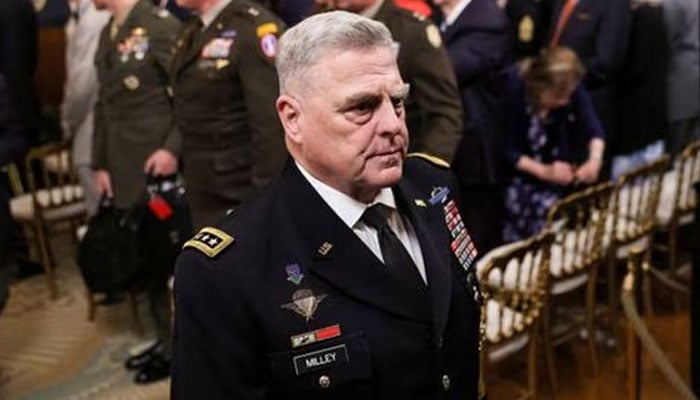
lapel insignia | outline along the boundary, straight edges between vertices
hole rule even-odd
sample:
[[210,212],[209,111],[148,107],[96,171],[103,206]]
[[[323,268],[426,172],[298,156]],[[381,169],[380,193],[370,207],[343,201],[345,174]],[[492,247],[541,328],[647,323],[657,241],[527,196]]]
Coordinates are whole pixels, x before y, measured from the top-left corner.
[[414,202],[416,206],[424,208],[427,208],[427,205],[424,200],[420,199],[415,199]]
[[140,84],[140,82],[137,76],[133,75],[129,75],[123,79],[124,86],[131,91],[133,91],[139,88]]
[[522,17],[518,25],[518,41],[525,43],[529,43],[533,40],[534,36],[534,29],[535,27],[533,18],[528,14]]
[[324,242],[318,250],[318,254],[322,256],[327,256],[333,247],[333,245],[332,244],[328,242]]
[[327,296],[325,293],[317,296],[309,289],[299,289],[292,294],[292,302],[284,304],[280,307],[292,311],[305,318],[307,322],[313,318],[313,314],[317,311],[318,306]]
[[426,26],[426,35],[429,42],[434,48],[438,48],[441,46],[442,42],[441,34],[436,26],[432,24],[430,24]]
[[436,187],[432,190],[431,194],[431,198],[429,200],[430,205],[434,205],[445,202],[449,193],[449,189],[446,187]]
[[300,347],[314,343],[337,337],[341,335],[341,329],[339,324],[326,327],[316,330],[309,332],[302,333],[294,336],[290,337],[292,348]]
[[205,227],[198,232],[195,236],[184,244],[182,248],[192,247],[202,252],[211,258],[215,257],[224,249],[234,242],[234,238],[221,230],[211,227]]
[[285,270],[287,274],[287,281],[294,283],[295,285],[299,285],[302,281],[304,277],[304,275],[299,264],[297,263],[293,263],[286,266]]

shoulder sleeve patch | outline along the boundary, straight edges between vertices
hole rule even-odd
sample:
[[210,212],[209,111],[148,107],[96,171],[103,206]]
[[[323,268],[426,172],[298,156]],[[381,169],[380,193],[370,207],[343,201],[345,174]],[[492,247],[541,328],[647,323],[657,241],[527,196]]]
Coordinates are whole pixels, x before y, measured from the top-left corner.
[[183,249],[186,248],[191,247],[200,251],[209,257],[212,258],[216,257],[219,253],[234,242],[234,238],[228,234],[218,229],[211,227],[205,227],[198,232],[195,236],[183,245]]
[[424,153],[416,152],[414,153],[409,153],[406,157],[413,157],[420,158],[427,161],[436,166],[444,168],[450,168],[450,164],[444,160],[438,157]]

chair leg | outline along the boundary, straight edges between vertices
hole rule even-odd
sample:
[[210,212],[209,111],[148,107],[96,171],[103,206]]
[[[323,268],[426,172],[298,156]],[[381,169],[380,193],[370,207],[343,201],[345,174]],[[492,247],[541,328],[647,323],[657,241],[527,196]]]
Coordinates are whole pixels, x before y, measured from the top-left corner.
[[553,396],[554,397],[558,390],[558,380],[554,358],[554,349],[552,333],[551,332],[551,319],[552,321],[551,311],[549,306],[544,306],[543,315],[541,319],[541,324],[542,342],[544,346],[545,355],[545,359],[547,366],[549,381]]
[[[651,280],[649,279],[650,257],[650,253],[648,250],[645,254],[644,259],[642,266],[642,293],[644,304],[645,313],[649,316],[653,316],[654,314],[652,299]],[[675,295],[672,296],[675,298]]]
[[[677,242],[678,224],[674,223],[671,223],[668,234],[669,235],[668,239],[668,247],[669,256],[668,260],[669,264],[667,270],[670,275],[675,278],[676,276],[678,265],[678,244]],[[680,305],[678,296],[673,292],[672,297],[673,308],[675,313],[680,313]]]
[[612,348],[617,348],[620,342],[618,330],[619,320],[618,322],[619,316],[618,311],[619,301],[617,297],[616,270],[617,265],[616,262],[616,253],[614,248],[612,248],[608,257],[607,273],[608,287],[608,304],[609,310],[608,310],[610,321],[610,333],[611,337],[608,340],[608,346]]
[[531,394],[531,398],[534,400],[538,399],[537,380],[537,346],[538,338],[536,334],[537,329],[531,329],[530,342],[528,348],[528,387]]
[[591,366],[593,376],[597,376],[598,372],[598,363],[596,339],[595,322],[596,301],[595,297],[596,287],[596,274],[594,273],[590,275],[586,290],[585,309],[585,322],[588,335],[588,343]]
[[57,299],[57,290],[54,264],[47,233],[44,227],[35,225],[34,228],[41,257],[41,263],[45,271],[45,275],[51,299]]

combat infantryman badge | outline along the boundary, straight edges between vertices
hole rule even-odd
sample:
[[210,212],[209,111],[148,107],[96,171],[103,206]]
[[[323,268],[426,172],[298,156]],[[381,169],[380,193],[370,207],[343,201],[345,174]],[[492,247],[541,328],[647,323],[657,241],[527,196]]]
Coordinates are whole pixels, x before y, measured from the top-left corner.
[[307,322],[312,319],[313,315],[317,309],[320,302],[324,300],[327,296],[326,294],[315,296],[313,292],[309,289],[301,289],[294,292],[292,296],[292,302],[284,304],[280,307],[292,311],[305,318]]

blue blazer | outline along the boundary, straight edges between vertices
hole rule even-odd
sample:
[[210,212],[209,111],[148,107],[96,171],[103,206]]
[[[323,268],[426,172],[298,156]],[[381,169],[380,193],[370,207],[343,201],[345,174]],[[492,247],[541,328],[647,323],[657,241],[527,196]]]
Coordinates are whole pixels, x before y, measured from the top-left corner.
[[[480,311],[475,296],[477,290],[473,264],[463,269],[450,249],[451,241],[442,205],[428,202],[435,187],[449,187],[451,199],[457,194],[453,179],[448,169],[439,168],[423,160],[410,158],[404,163],[404,176],[393,189],[401,211],[411,221],[422,248],[428,282],[427,293],[420,296],[391,280],[382,263],[321,198],[292,162],[278,179],[253,202],[245,204],[219,224],[219,228],[235,238],[232,244],[211,258],[195,248],[185,248],[176,264],[174,348],[172,399],[321,399],[336,400],[377,399],[477,399],[479,358],[478,348]],[[326,295],[309,320],[285,308],[300,289],[312,290],[315,295]],[[335,338],[293,346],[291,338],[296,335],[338,325]],[[314,355],[324,355],[322,362],[318,362]],[[296,268],[290,277],[289,266]]]
[[499,113],[502,108],[503,78],[502,71],[510,61],[510,40],[508,34],[509,23],[504,13],[496,4],[494,0],[472,0],[453,23],[446,28],[443,33],[444,42],[457,79],[464,112],[464,133],[453,162],[455,173],[463,184],[473,184],[496,183],[501,181],[503,174],[501,160],[504,142]]
[[[569,104],[551,111],[544,124],[547,136],[547,144],[540,155],[543,163],[550,163],[558,160],[579,164],[586,160],[588,156],[588,144],[592,138],[597,137],[605,140],[604,130],[587,92],[583,85],[579,85],[572,95]],[[528,136],[532,114],[526,99],[525,82],[519,77],[518,66],[515,66],[508,71],[509,100],[505,116],[508,133],[506,158],[513,171],[520,157],[526,155],[531,157],[535,156],[530,146]]]

